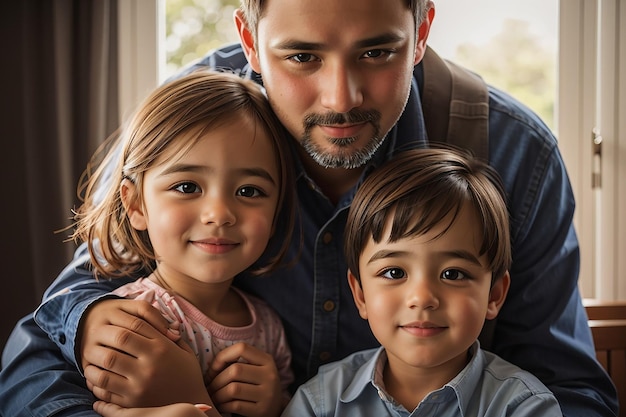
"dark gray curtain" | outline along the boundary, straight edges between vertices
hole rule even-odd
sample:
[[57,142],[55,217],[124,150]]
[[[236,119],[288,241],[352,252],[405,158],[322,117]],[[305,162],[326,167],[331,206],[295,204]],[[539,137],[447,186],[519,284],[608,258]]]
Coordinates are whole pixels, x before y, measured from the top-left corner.
[[46,288],[69,261],[75,248],[74,243],[65,243],[68,232],[54,233],[70,224],[71,209],[79,203],[76,194],[77,182],[89,158],[99,143],[115,130],[118,123],[117,90],[117,0],[21,0],[5,2],[0,15],[0,36],[3,44],[0,71],[0,99],[3,103],[0,112],[0,156],[2,208],[2,238],[0,284],[0,347],[4,346],[5,340],[18,319],[34,310]]

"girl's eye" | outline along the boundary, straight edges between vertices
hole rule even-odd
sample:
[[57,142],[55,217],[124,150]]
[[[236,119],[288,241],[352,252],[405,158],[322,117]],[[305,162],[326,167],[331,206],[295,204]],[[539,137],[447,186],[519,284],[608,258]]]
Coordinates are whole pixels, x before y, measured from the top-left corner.
[[458,270],[454,269],[451,269],[443,271],[441,278],[445,280],[451,280],[453,281],[467,279],[468,277],[462,272]]
[[191,182],[185,182],[177,185],[173,188],[175,190],[181,193],[185,194],[201,192],[200,188],[195,184]]
[[385,278],[395,280],[404,278],[406,276],[406,272],[403,270],[399,268],[391,268],[384,270],[380,275]]
[[237,192],[238,197],[239,196],[251,198],[264,196],[266,194],[262,192],[262,191],[255,187],[249,186],[243,186],[245,187],[241,187]]

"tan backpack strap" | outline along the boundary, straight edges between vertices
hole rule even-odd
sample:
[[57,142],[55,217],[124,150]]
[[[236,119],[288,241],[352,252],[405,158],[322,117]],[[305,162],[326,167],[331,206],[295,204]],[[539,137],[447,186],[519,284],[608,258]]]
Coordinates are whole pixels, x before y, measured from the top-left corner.
[[487,87],[481,77],[455,64],[441,58],[428,46],[423,59],[424,82],[422,94],[422,103],[427,132],[430,142],[445,142],[460,147],[471,150],[476,156],[488,161],[489,153],[489,129],[488,125],[489,105],[489,97]]

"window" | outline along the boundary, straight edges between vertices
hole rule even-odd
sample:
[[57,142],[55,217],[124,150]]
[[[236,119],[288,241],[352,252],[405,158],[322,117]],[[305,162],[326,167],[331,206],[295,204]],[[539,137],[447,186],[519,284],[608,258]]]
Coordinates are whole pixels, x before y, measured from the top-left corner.
[[469,2],[465,0],[448,0],[435,3],[435,16],[429,37],[429,44],[441,55],[481,75],[488,83],[505,91],[532,109],[555,131],[555,120],[554,113],[557,90],[556,66],[558,55],[558,0],[520,0],[504,2],[500,0],[477,0]]

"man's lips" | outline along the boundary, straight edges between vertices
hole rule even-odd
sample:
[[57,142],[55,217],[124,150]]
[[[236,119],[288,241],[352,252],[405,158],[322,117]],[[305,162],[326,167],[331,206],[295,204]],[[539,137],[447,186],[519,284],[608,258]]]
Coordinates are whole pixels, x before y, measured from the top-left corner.
[[320,128],[325,135],[329,137],[336,138],[348,138],[357,136],[358,134],[368,122],[364,122],[362,123],[346,125],[319,125]]
[[430,322],[412,322],[400,326],[400,328],[409,333],[415,336],[422,337],[431,337],[439,334],[443,332],[447,327],[438,325],[434,323]]

